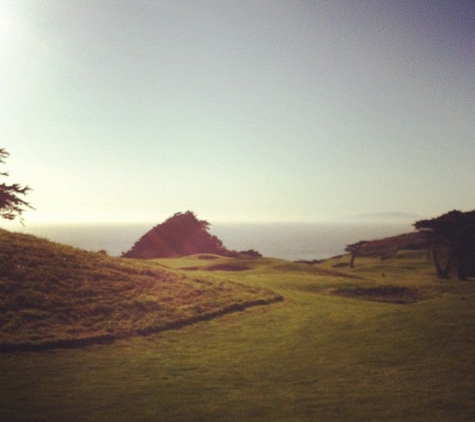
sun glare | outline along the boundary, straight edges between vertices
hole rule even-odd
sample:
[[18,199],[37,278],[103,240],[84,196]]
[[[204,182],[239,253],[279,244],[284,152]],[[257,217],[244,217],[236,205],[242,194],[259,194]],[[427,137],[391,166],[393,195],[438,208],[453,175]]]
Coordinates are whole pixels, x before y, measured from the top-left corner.
[[13,3],[9,2],[5,2],[0,4],[0,59],[3,61],[14,48],[15,41],[18,37],[20,32],[20,24],[17,11]]
[[8,3],[3,3],[0,8],[0,31],[4,34],[8,34],[14,31],[15,23],[14,25],[15,17],[15,13],[12,4]]

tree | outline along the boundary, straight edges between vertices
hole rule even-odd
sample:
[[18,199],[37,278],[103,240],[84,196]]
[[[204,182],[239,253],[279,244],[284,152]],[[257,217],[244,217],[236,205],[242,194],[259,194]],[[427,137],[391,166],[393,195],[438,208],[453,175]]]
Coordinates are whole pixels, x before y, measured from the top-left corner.
[[416,229],[427,232],[431,235],[434,264],[439,278],[449,278],[451,269],[455,268],[459,280],[465,280],[470,276],[475,275],[475,210],[470,212],[463,212],[455,210],[433,219],[417,221],[414,225]]
[[187,255],[199,253],[210,253],[226,255],[228,252],[219,239],[208,232],[210,224],[204,220],[199,220],[193,212],[188,211],[184,213],[178,212],[164,222],[154,227],[138,240],[130,250],[122,255],[123,257],[132,258],[146,259]]
[[366,241],[359,241],[359,242],[352,244],[346,245],[345,251],[350,253],[351,254],[350,267],[354,269],[354,262],[357,256],[360,256],[360,249],[364,246],[370,242]]
[[[12,184],[0,183],[0,217],[4,218],[8,220],[12,220],[19,216],[21,223],[23,220],[21,216],[26,208],[34,209],[28,202],[18,197],[26,194],[32,189],[27,186],[22,186],[16,183]],[[4,148],[0,148],[0,163],[5,163],[5,159],[10,155]],[[0,176],[6,177],[10,174],[6,172],[0,172]]]

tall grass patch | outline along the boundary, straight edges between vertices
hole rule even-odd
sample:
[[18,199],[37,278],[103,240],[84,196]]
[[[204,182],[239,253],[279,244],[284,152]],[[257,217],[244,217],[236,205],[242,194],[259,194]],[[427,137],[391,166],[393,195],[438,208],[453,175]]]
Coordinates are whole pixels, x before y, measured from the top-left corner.
[[266,289],[258,289],[221,279],[196,279],[152,263],[108,257],[101,253],[88,252],[27,235],[16,234],[0,230],[0,350],[37,349],[59,346],[70,347],[96,341],[110,342],[114,339],[181,326],[203,318],[208,318],[257,304],[263,304],[282,299],[277,295]]

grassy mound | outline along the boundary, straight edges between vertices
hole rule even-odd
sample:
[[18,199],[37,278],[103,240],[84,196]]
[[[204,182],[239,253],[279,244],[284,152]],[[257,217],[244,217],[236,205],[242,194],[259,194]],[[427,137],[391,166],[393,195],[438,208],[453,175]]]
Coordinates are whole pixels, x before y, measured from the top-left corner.
[[[215,257],[212,261],[200,259],[201,255],[162,259],[131,268],[137,271],[164,273],[165,265],[174,278],[181,273],[197,279],[191,285],[206,285],[214,279],[225,278],[253,289],[270,288],[287,299],[276,306],[252,308],[242,313],[231,313],[221,318],[144,337],[130,337],[106,346],[98,344],[86,349],[55,350],[38,353],[4,353],[0,357],[0,421],[11,422],[39,421],[58,422],[112,421],[119,422],[145,422],[168,421],[195,422],[249,421],[260,422],[346,422],[350,421],[423,422],[445,421],[472,422],[475,409],[473,390],[475,372],[473,354],[475,347],[475,283],[436,279],[433,264],[423,250],[398,251],[391,259],[360,257],[356,268],[342,267],[337,271],[334,265],[350,261],[348,256],[336,257],[319,264],[298,264],[270,258],[235,260],[228,257]],[[395,286],[431,294],[430,298],[405,306],[373,300],[354,300],[330,294],[331,289],[381,288]],[[209,271],[209,265],[243,263],[251,269],[244,271]],[[193,273],[183,269],[191,266],[198,267]],[[129,265],[127,261],[116,260],[124,266]]]
[[155,263],[109,257],[101,253],[89,252],[35,237],[0,230],[0,351],[71,347],[98,342],[107,342],[120,338],[178,327],[255,305],[277,301],[283,298],[268,290],[213,278],[193,279]]

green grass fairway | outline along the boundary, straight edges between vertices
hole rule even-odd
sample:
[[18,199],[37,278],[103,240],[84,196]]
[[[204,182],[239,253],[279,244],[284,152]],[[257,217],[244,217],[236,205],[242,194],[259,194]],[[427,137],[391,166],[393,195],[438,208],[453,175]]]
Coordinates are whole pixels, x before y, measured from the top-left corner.
[[[23,421],[113,422],[230,421],[368,422],[466,422],[475,420],[474,367],[475,350],[474,315],[475,283],[435,279],[433,266],[422,252],[406,251],[391,259],[359,258],[354,269],[340,266],[350,258],[344,257],[312,265],[269,259],[234,260],[229,258],[191,256],[180,259],[162,259],[149,264],[166,266],[171,273],[194,278],[229,280],[254,288],[267,288],[285,297],[284,301],[267,306],[254,307],[174,330],[123,339],[109,345],[95,345],[76,349],[5,353],[0,355],[0,420],[4,422]],[[417,292],[410,304],[394,303],[391,293],[400,291]],[[351,290],[362,289],[363,295],[351,296]],[[374,292],[387,295],[384,302]]]

